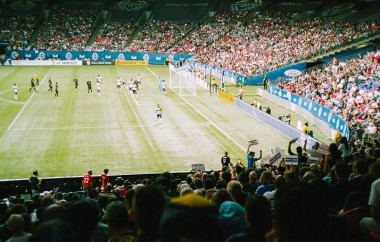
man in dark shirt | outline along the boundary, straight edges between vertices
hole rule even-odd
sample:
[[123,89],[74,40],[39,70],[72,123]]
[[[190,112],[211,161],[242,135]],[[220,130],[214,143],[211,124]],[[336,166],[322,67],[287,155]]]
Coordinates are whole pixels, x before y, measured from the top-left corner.
[[79,88],[78,87],[78,79],[76,78],[74,79],[75,89]]
[[31,184],[31,188],[32,196],[34,196],[38,194],[39,194],[39,190],[41,182],[41,180],[37,178],[38,174],[38,171],[36,170],[37,171],[33,171],[33,177],[32,175],[29,179],[29,183]]
[[225,154],[221,159],[222,167],[229,167],[230,163],[230,157],[228,157],[228,152],[225,152]]
[[92,94],[92,90],[91,81],[87,81],[88,93],[89,95],[90,91]]

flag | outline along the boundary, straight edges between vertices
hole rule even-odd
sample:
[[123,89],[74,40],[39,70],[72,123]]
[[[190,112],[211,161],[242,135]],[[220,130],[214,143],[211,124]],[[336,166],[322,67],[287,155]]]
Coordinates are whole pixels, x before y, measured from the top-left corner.
[[258,140],[256,139],[248,141],[248,145],[257,145],[258,144]]

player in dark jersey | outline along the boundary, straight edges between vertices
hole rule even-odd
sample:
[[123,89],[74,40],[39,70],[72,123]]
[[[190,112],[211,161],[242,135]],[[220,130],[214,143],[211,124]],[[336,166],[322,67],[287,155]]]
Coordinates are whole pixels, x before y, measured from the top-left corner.
[[221,159],[222,167],[229,167],[231,160],[230,162],[230,157],[228,156],[228,152],[225,152],[225,154]]
[[88,93],[89,95],[90,91],[92,94],[92,88],[91,81],[87,81]]
[[58,86],[58,82],[56,82],[55,89],[55,97],[59,98],[59,93]]
[[78,89],[78,79],[76,78],[74,79],[75,89]]
[[50,90],[51,94],[53,89],[51,78],[49,78],[49,86],[48,93]]
[[34,80],[32,76],[31,82],[31,86],[29,91],[30,93],[33,88],[36,93],[38,91],[36,90]]

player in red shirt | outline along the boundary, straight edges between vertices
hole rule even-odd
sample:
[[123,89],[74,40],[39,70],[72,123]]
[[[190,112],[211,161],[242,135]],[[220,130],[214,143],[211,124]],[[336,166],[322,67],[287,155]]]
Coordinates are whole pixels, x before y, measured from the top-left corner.
[[109,179],[108,174],[109,170],[108,169],[104,169],[104,173],[100,175],[99,184],[100,182],[100,187],[102,192],[106,190],[107,186],[109,183]]
[[84,175],[82,181],[83,191],[88,192],[90,189],[91,191],[93,180],[92,176],[92,172],[90,169],[87,174]]

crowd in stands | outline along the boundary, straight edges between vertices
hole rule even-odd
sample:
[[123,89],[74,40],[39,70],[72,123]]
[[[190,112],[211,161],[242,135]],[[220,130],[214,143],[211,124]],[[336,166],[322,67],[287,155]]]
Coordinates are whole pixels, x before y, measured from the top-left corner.
[[191,30],[196,27],[196,24],[192,22],[170,22],[157,20],[153,20],[152,22],[142,28],[139,32],[137,36],[130,45],[126,49],[126,51],[135,52],[155,52],[160,53],[167,52],[173,45],[187,34]]
[[380,57],[379,53],[369,52],[366,55],[345,61],[340,61],[335,58],[332,63],[327,64],[325,68],[320,69],[316,69],[307,74],[304,74],[286,81],[281,81],[277,83],[278,87],[309,99],[322,105],[330,109],[332,113],[339,115],[342,119],[346,121],[350,127],[365,129],[367,133],[376,133],[377,129],[380,125],[380,105],[379,101],[380,93]]
[[129,44],[129,41],[135,29],[132,23],[104,23],[101,27],[94,41],[91,46],[91,51],[123,51],[125,47]]
[[[236,163],[226,154],[221,158],[221,170],[204,172],[198,171],[190,173],[183,179],[165,171],[153,180],[145,179],[132,181],[121,177],[110,181],[107,168],[99,178],[92,178],[92,170],[83,176],[83,190],[63,193],[56,190],[36,194],[28,201],[16,196],[0,202],[0,241],[96,241],[221,241],[235,242],[242,241],[319,241],[366,242],[374,234],[380,234],[380,225],[373,225],[373,221],[379,222],[380,212],[379,190],[380,176],[380,140],[373,139],[363,143],[347,143],[343,137],[330,145],[327,153],[320,156],[320,163],[301,162],[297,165],[286,165],[283,160],[275,165],[254,163],[247,167],[239,159]],[[296,153],[299,161],[307,159],[308,154],[319,152],[318,147],[314,145],[313,152],[306,148],[306,142],[304,147],[298,146]],[[31,184],[39,184],[36,170],[30,180]],[[290,140],[288,148],[289,154],[293,154]],[[247,150],[247,159],[253,153]],[[352,216],[358,210],[360,214]]]
[[0,17],[0,40],[5,41],[9,41],[8,48],[14,50],[18,49],[19,50],[23,50],[28,46],[28,42],[35,28],[36,17],[31,15],[15,15],[11,16],[6,16]]
[[[334,22],[324,23],[325,19],[320,17],[291,21],[291,14],[282,12],[264,12],[245,24],[239,21],[233,24],[219,20],[228,18],[223,18],[218,15],[215,22],[207,23],[201,26],[195,31],[185,38],[181,43],[176,45],[171,51],[183,53],[192,53],[197,54],[197,59],[204,63],[230,70],[248,77],[257,75],[268,72],[301,60],[309,58],[318,53],[324,52],[338,47],[355,40],[362,38],[372,31],[364,24],[355,24],[336,21]],[[222,12],[222,17],[226,14]]]
[[62,8],[58,8],[54,10],[53,9],[50,18],[44,22],[39,30],[35,41],[32,46],[32,49],[37,50],[84,50],[89,39],[94,30],[94,22],[96,14],[95,10],[68,9]]

